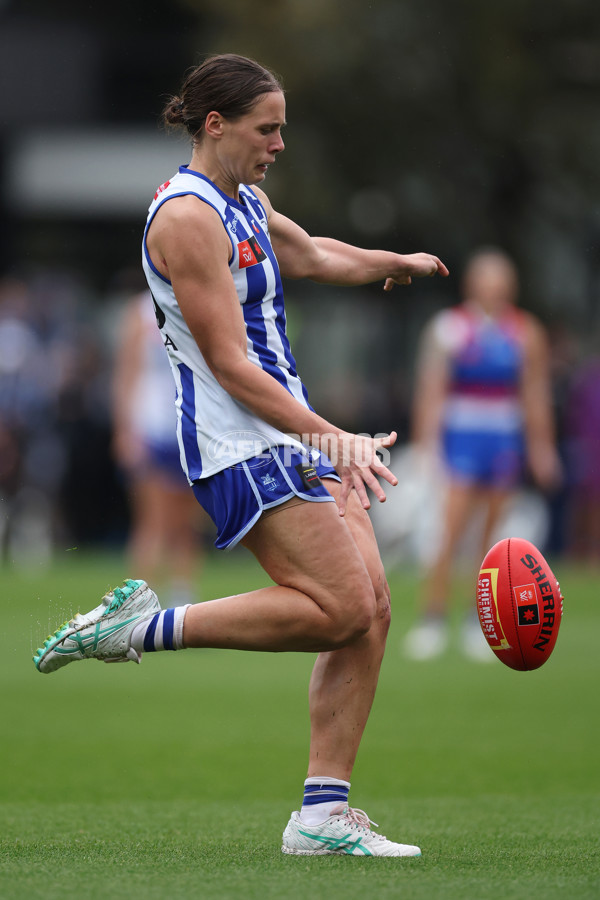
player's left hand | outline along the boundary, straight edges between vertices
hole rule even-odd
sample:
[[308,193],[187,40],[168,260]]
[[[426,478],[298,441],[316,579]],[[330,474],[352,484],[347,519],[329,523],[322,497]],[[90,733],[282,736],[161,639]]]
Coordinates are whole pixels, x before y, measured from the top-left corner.
[[438,274],[445,277],[449,275],[449,271],[440,259],[428,253],[417,253],[406,255],[399,255],[398,272],[391,274],[385,279],[384,290],[389,291],[393,288],[394,284],[406,285],[411,283],[413,277],[431,277]]

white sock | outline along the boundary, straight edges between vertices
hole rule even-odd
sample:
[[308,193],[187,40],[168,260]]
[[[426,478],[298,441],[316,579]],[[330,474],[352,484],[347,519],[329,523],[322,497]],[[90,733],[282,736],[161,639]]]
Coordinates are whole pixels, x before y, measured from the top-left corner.
[[158,611],[153,617],[145,620],[133,628],[131,640],[131,645],[138,653],[164,650],[178,650],[183,649],[183,626],[186,612],[191,604],[175,607]]
[[307,825],[316,825],[322,823],[331,816],[334,809],[347,805],[350,783],[336,778],[323,776],[307,778],[305,782],[303,803],[300,813],[300,820]]

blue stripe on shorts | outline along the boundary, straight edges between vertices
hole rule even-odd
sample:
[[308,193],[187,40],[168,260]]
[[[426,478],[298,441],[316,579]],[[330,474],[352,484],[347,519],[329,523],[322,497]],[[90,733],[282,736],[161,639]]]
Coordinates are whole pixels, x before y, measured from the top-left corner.
[[206,478],[194,481],[193,488],[197,500],[210,516],[217,527],[215,546],[219,549],[230,549],[242,539],[259,519],[263,511],[281,504],[295,496],[314,502],[335,501],[320,479],[324,477],[331,477],[340,480],[331,462],[325,454],[312,450],[313,458],[298,452],[286,445],[267,449],[260,455],[236,464]]

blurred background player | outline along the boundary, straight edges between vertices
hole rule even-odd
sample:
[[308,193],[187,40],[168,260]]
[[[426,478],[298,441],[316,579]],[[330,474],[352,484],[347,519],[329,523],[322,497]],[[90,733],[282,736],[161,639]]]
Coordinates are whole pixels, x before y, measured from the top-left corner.
[[[413,416],[414,442],[426,458],[441,453],[445,464],[447,487],[440,543],[424,587],[420,619],[405,639],[405,653],[413,659],[429,659],[443,652],[448,644],[448,608],[451,570],[459,542],[474,514],[484,514],[478,563],[488,549],[506,503],[523,477],[525,463],[538,486],[546,491],[556,487],[561,477],[561,467],[555,445],[546,336],[540,324],[533,316],[515,307],[518,294],[518,275],[513,261],[498,248],[478,250],[468,261],[462,283],[463,300],[458,306],[437,313],[425,330],[420,353]],[[464,652],[474,659],[492,659],[481,633],[475,612],[471,612],[465,623],[462,639]]]
[[592,354],[575,373],[568,396],[567,422],[569,471],[571,482],[571,533],[569,551],[574,560],[595,568],[600,567],[600,356]]
[[171,602],[179,605],[198,600],[198,589],[193,584],[200,553],[199,531],[202,513],[189,486],[181,465],[176,433],[173,379],[156,321],[152,295],[147,291],[133,297],[125,310],[116,354],[113,387],[113,416],[114,420],[113,453],[127,480],[131,517],[128,553],[130,566],[145,579],[165,586]]

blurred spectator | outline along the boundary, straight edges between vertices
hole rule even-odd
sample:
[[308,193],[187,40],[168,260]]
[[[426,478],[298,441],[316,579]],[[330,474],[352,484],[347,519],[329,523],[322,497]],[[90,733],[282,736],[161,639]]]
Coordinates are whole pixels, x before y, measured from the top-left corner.
[[54,403],[57,389],[56,371],[43,322],[37,314],[32,290],[26,281],[15,278],[5,278],[0,284],[0,530],[1,549],[12,562],[26,564],[33,560],[43,563],[49,559],[52,547],[55,524],[55,498],[64,468],[64,454],[57,435]]
[[176,416],[173,378],[155,317],[151,294],[146,291],[130,300],[125,310],[118,340],[113,386],[113,453],[126,477],[132,518],[128,550],[133,573],[154,584],[168,578],[170,591],[169,605],[182,605],[199,599],[191,587],[201,547],[197,532],[204,517],[183,472],[176,435]]
[[[518,275],[511,258],[496,248],[478,250],[469,260],[462,283],[463,301],[456,307],[438,313],[428,325],[422,343],[414,405],[414,442],[426,459],[442,454],[446,472],[447,489],[440,544],[423,592],[421,618],[406,637],[405,652],[414,659],[427,659],[442,653],[448,642],[448,605],[452,565],[461,535],[476,513],[483,507],[484,514],[479,561],[490,546],[492,535],[507,502],[522,478],[525,462],[541,490],[553,490],[561,480],[561,466],[555,445],[546,335],[535,318],[515,308],[518,291]],[[473,659],[491,659],[476,617],[471,611],[463,629],[463,650]]]
[[49,561],[58,543],[95,544],[124,537],[127,510],[109,453],[109,387],[107,346],[98,325],[98,307],[92,306],[89,290],[70,273],[42,268],[0,280],[0,558],[22,566]]
[[557,557],[568,553],[571,540],[571,528],[570,515],[572,484],[569,455],[569,428],[571,393],[574,374],[580,364],[582,352],[581,340],[564,316],[554,316],[548,323],[548,334],[550,349],[550,364],[557,447],[564,469],[564,477],[559,487],[546,497],[550,516],[548,534],[544,545],[545,553],[551,557]]
[[600,565],[600,356],[592,356],[575,374],[570,391],[567,421],[567,449],[571,482],[571,496],[569,552],[577,560],[595,566]]

